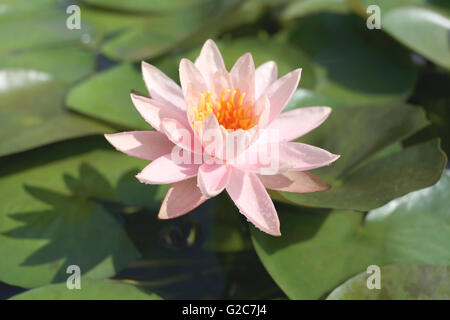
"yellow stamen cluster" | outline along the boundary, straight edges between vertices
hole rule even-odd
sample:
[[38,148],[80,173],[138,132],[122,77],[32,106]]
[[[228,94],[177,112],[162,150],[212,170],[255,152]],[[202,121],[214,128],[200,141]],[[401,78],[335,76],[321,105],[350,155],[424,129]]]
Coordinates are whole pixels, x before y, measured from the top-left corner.
[[252,128],[255,124],[258,117],[253,114],[253,109],[251,105],[247,105],[244,103],[245,93],[241,93],[239,89],[232,90],[226,89],[221,92],[220,97],[217,97],[213,102],[213,92],[208,91],[202,94],[201,95],[200,106],[196,108],[193,108],[194,114],[193,122],[196,123],[198,121],[203,122],[207,116],[213,113],[216,117],[220,125],[229,130],[234,130],[241,129],[246,130]]

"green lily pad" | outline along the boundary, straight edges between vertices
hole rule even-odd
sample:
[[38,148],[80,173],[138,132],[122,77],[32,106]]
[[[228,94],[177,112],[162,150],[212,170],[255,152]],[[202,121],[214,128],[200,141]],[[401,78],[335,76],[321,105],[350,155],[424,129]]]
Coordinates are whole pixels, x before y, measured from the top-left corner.
[[[49,6],[33,6],[26,10],[15,10],[7,11],[10,5],[6,4],[6,12],[0,16],[0,37],[2,40],[0,44],[0,54],[11,53],[27,50],[42,48],[48,48],[60,45],[78,45],[82,44],[84,39],[91,34],[89,25],[81,20],[82,24],[80,29],[67,29],[66,22],[69,16],[64,10],[55,5]],[[26,31],[32,30],[31,33]]]
[[123,11],[138,12],[160,13],[164,13],[185,8],[186,7],[205,0],[155,0],[151,1],[145,0],[130,0],[126,1],[116,0],[83,0],[83,2],[104,8]]
[[[0,260],[0,281],[27,288],[36,287],[55,282],[67,280],[66,268],[70,265],[79,265],[82,276],[97,279],[112,277],[129,262],[138,259],[140,255],[122,225],[111,204],[118,201],[133,205],[132,199],[123,189],[122,180],[129,175],[129,171],[143,167],[146,162],[126,156],[108,147],[103,137],[68,141],[2,159],[0,187],[3,191],[0,200],[3,204],[0,211],[0,256],[5,258]],[[145,199],[140,191],[141,198],[153,203],[148,194]],[[145,186],[135,182],[140,188]]]
[[81,4],[80,8],[82,13],[82,19],[87,22],[90,27],[90,37],[87,46],[97,51],[101,48],[103,41],[106,41],[110,37],[114,37],[119,33],[130,28],[135,28],[143,25],[148,21],[149,17],[145,15],[109,10],[103,10],[103,8]]
[[67,85],[53,80],[53,75],[33,70],[9,69],[2,69],[0,73],[2,80],[2,86],[0,90],[0,113],[3,123],[0,129],[0,155],[5,155],[22,151],[53,142],[75,137],[84,136],[96,133],[111,132],[111,127],[69,112],[63,108],[64,97],[68,89]]
[[168,15],[154,16],[148,18],[148,22],[144,25],[133,28],[129,28],[104,44],[101,51],[112,60],[137,61],[153,58],[161,55],[176,47],[179,49],[199,44],[209,37],[212,37],[221,30],[241,22],[232,16],[237,13],[237,9],[243,4],[236,0],[228,1],[219,1],[203,0]]
[[392,201],[381,208],[372,211],[364,218],[364,213],[323,209],[311,209],[278,205],[282,236],[277,238],[265,234],[255,228],[250,228],[255,248],[261,260],[272,277],[291,299],[316,299],[322,297],[351,277],[366,270],[369,265],[383,266],[395,263],[410,263],[429,264],[445,266],[450,264],[450,252],[447,248],[450,244],[450,172],[446,172],[440,181],[432,187],[411,193],[403,197]]
[[[447,69],[450,69],[450,44],[449,40],[450,30],[450,6],[447,1],[407,0],[380,0],[375,3],[380,7],[381,13],[382,29],[400,42],[437,64]],[[354,1],[357,10],[365,12],[365,9],[374,2],[369,0],[359,0]]]
[[96,75],[72,89],[67,96],[66,101],[68,108],[89,116],[130,128],[150,129],[150,127],[140,115],[134,107],[129,94],[134,90],[144,93],[146,93],[145,85],[140,71],[131,64],[121,64]]
[[155,294],[148,292],[133,285],[107,280],[93,280],[81,278],[81,289],[75,289],[69,290],[66,283],[48,285],[40,288],[33,289],[21,294],[12,297],[11,300],[161,300],[161,298]]
[[53,282],[65,281],[68,276],[65,272],[68,265],[79,264],[83,276],[95,279],[114,276],[118,279],[131,281],[164,297],[190,299],[209,298],[270,298],[281,294],[279,289],[264,269],[251,246],[246,222],[235,208],[233,212],[223,210],[234,205],[223,196],[206,203],[187,215],[173,220],[161,220],[156,217],[168,186],[152,186],[139,183],[134,177],[147,162],[122,155],[107,144],[103,137],[91,137],[63,142],[3,159],[0,188],[9,190],[0,200],[4,204],[0,213],[0,255],[9,257],[0,262],[0,281],[25,287],[37,287]]
[[173,23],[157,17],[158,18],[151,18],[153,22],[133,28],[130,28],[120,33],[120,34],[104,43],[101,50],[108,58],[119,61],[138,61],[155,57],[164,54],[174,47],[178,42],[182,40],[183,35],[178,31],[174,31],[168,27]]
[[281,18],[285,19],[289,19],[302,17],[311,14],[316,13],[325,12],[346,13],[350,11],[349,7],[346,0],[302,0],[298,1],[293,1],[282,11]]
[[334,110],[328,120],[320,127],[299,140],[299,141],[321,147],[342,157],[328,167],[321,168],[313,171],[333,186],[330,190],[316,193],[300,194],[273,191],[272,194],[282,195],[275,199],[306,206],[332,208],[342,208],[366,211],[380,206],[395,198],[402,196],[409,192],[432,185],[438,181],[447,161],[445,154],[441,150],[437,141],[431,141],[413,145],[401,150],[396,149],[386,153],[387,148],[403,140],[424,127],[428,124],[423,111],[419,108],[406,105],[391,106],[339,108]]
[[[277,36],[279,40],[297,46],[312,59],[313,70],[304,69],[303,73],[315,73],[316,84],[313,90],[316,94],[324,96],[333,101],[332,107],[379,104],[404,101],[412,93],[417,75],[416,68],[412,62],[408,51],[383,33],[367,29],[364,20],[352,15],[322,13],[304,17],[291,27],[284,30]],[[320,34],[320,39],[316,36]]]
[[300,83],[299,87],[294,93],[291,99],[286,106],[283,111],[287,111],[298,108],[302,107],[315,106],[334,106],[336,107],[333,99],[325,95],[321,94],[309,89],[302,88],[302,84]]
[[428,70],[421,75],[414,94],[411,98],[412,103],[423,106],[432,125],[426,128],[406,141],[408,144],[426,140],[437,137],[440,137],[442,141],[442,147],[446,154],[450,154],[450,127],[449,123],[450,115],[450,97],[448,94],[448,89],[450,86],[450,78],[447,73],[436,70]]
[[95,68],[95,54],[83,49],[78,46],[67,46],[67,47],[44,49],[38,49],[15,52],[8,52],[0,58],[0,65],[5,69],[23,69],[32,70],[45,73],[50,74],[52,79],[64,83],[73,83],[89,75]]
[[[0,90],[0,116],[6,121],[0,130],[0,156],[18,152],[53,142],[70,138],[111,131],[111,127],[69,112],[64,107],[64,98],[70,85],[93,72],[95,67],[95,53],[84,50],[80,44],[80,30],[67,30],[65,23],[67,16],[60,7],[61,1],[36,1],[42,5],[38,6],[25,7],[23,0],[4,4],[6,12],[0,16],[1,31],[8,34],[0,46],[0,50],[4,53],[0,59],[1,66],[0,75],[2,84]],[[19,32],[29,25],[28,29],[33,30],[32,36],[25,32]],[[88,32],[83,23],[82,28],[83,32]]]
[[348,280],[343,284],[334,290],[327,298],[329,300],[446,300],[450,299],[450,266],[444,266],[422,265],[410,264],[396,264],[380,268],[381,289],[369,289],[367,285],[368,278],[372,274],[364,272]]
[[36,0],[32,2],[25,0],[2,0],[2,14],[10,14],[22,12],[27,12],[32,11],[38,9],[36,8],[47,9],[53,7],[56,5],[61,4],[64,0]]

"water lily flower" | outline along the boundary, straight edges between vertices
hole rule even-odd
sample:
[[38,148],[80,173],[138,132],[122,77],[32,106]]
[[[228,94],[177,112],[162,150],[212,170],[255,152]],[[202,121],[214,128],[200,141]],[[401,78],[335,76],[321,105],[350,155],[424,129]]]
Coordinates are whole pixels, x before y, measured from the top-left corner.
[[[105,135],[106,139],[118,150],[132,156],[151,161],[136,177],[140,182],[148,184],[171,184],[160,209],[158,218],[167,219],[178,217],[189,212],[210,198],[226,190],[242,214],[259,229],[271,235],[280,236],[280,224],[275,207],[266,189],[298,193],[307,193],[327,190],[330,186],[325,181],[307,171],[328,165],[335,161],[339,156],[317,147],[292,141],[314,129],[324,122],[331,112],[330,107],[307,107],[281,113],[297,88],[301,74],[301,69],[297,69],[278,79],[277,63],[270,61],[255,68],[252,56],[249,52],[239,58],[228,73],[220,52],[213,40],[207,40],[194,63],[187,59],[181,59],[179,70],[181,87],[156,67],[142,61],[143,77],[151,98],[132,93],[131,98],[138,112],[156,130],[126,132]],[[178,157],[180,149],[185,157]]]

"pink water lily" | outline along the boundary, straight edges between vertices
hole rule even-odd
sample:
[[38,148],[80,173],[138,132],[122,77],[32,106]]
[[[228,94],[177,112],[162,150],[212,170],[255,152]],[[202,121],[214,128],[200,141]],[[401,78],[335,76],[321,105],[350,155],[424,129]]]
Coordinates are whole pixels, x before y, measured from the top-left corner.
[[[303,143],[291,142],[319,126],[327,118],[331,111],[330,107],[307,107],[281,113],[297,88],[301,74],[301,69],[297,69],[278,79],[276,63],[269,61],[255,69],[252,55],[247,53],[240,57],[228,73],[220,52],[212,40],[207,40],[194,64],[188,59],[181,59],[179,70],[181,87],[157,68],[143,61],[142,66],[143,77],[151,98],[132,93],[131,98],[136,108],[142,116],[156,131],[136,131],[105,135],[106,139],[118,150],[132,156],[152,161],[137,176],[138,181],[149,184],[171,184],[160,209],[159,218],[166,219],[178,217],[189,212],[208,199],[217,195],[225,189],[242,214],[262,231],[276,236],[280,235],[280,224],[275,207],[266,189],[298,193],[307,193],[327,190],[330,186],[318,177],[307,171],[329,165],[340,157],[325,150]],[[178,156],[180,149],[184,155],[182,162]]]

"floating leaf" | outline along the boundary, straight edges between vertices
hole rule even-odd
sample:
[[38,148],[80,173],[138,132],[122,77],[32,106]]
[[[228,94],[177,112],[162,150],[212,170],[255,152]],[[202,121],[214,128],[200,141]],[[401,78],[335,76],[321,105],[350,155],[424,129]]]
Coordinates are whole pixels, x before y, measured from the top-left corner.
[[150,127],[139,114],[133,105],[130,96],[131,91],[135,90],[143,93],[147,93],[140,71],[131,64],[122,64],[102,72],[73,88],[68,95],[66,101],[69,108],[78,112],[100,119],[126,127],[133,128],[150,129]]
[[82,78],[88,76],[95,68],[95,55],[89,51],[81,49],[79,46],[69,46],[61,48],[39,49],[15,52],[8,52],[0,58],[0,64],[3,69],[26,69],[49,74],[53,80],[65,83],[72,83],[78,81]]
[[315,106],[332,106],[336,107],[333,99],[325,95],[316,92],[312,90],[302,88],[302,82],[299,86],[300,88],[295,91],[291,99],[286,106],[283,111],[287,111],[298,108],[302,107]]
[[[0,281],[28,288],[40,286],[53,282],[58,282],[67,280],[66,268],[70,265],[79,265],[83,276],[98,279],[114,276],[126,263],[137,259],[139,255],[124,229],[118,217],[108,204],[120,201],[126,203],[130,200],[118,185],[123,177],[129,175],[129,170],[143,167],[144,161],[122,155],[111,148],[105,149],[106,143],[103,137],[86,139],[74,140],[31,151],[25,154],[4,158],[0,173],[0,187],[3,191],[0,196],[0,201],[4,204],[0,211],[0,256],[8,258],[0,260]],[[151,203],[153,199],[147,194],[146,201]],[[136,181],[137,185],[144,187]]]
[[[316,78],[315,93],[328,98],[333,102],[332,107],[374,104],[403,101],[409,96],[413,89],[416,77],[416,69],[411,60],[408,52],[387,36],[379,32],[367,29],[364,20],[350,15],[323,13],[305,17],[301,19],[293,26],[281,32],[277,37],[282,41],[297,46],[311,58],[313,69],[304,69],[302,74],[314,73]],[[316,36],[320,34],[320,39]]]
[[450,78],[447,73],[436,70],[429,70],[427,69],[421,76],[418,82],[417,87],[411,99],[412,103],[423,106],[432,125],[426,128],[406,141],[408,144],[415,143],[437,137],[440,137],[442,141],[442,148],[447,154],[450,154],[450,127],[449,123],[450,119],[450,97],[448,94],[448,89],[450,86]]
[[372,274],[364,272],[348,280],[343,284],[335,289],[327,298],[329,300],[423,300],[446,300],[450,299],[450,266],[444,266],[422,265],[410,264],[396,264],[380,268],[381,289],[372,288],[370,290],[367,285],[368,278]]
[[407,148],[372,158],[390,146],[410,136],[428,124],[423,111],[419,108],[406,105],[397,106],[357,107],[335,109],[328,120],[320,127],[304,137],[300,141],[319,146],[336,154],[340,154],[341,158],[330,166],[313,171],[333,186],[330,190],[316,193],[302,194],[272,192],[283,196],[277,200],[287,200],[292,203],[314,207],[339,208],[345,208],[366,211],[380,206],[393,199],[412,191],[432,185],[438,181],[446,164],[447,159],[436,141],[431,141],[411,146]]
[[4,69],[0,71],[0,116],[2,123],[0,130],[0,156],[14,153],[50,143],[70,138],[111,131],[111,127],[105,125],[75,114],[70,113],[63,108],[64,97],[68,89],[67,85],[54,81],[52,75],[34,70]]
[[69,290],[66,283],[57,284],[53,284],[30,290],[21,294],[12,297],[11,300],[160,300],[161,298],[155,294],[151,293],[132,285],[108,280],[93,280],[81,278],[81,289],[75,289]]
[[[5,4],[5,13],[0,16],[1,32],[7,33],[5,40],[0,45],[0,51],[5,50],[0,60],[3,69],[0,69],[0,114],[4,122],[0,130],[0,155],[4,155],[18,152],[53,142],[70,138],[111,131],[111,127],[68,112],[64,107],[64,97],[67,92],[69,85],[90,74],[95,69],[95,54],[82,49],[80,42],[81,35],[79,30],[69,30],[65,24],[67,16],[59,7],[60,1],[43,1],[39,0],[40,7],[25,7],[23,1]],[[32,33],[21,33],[13,30],[26,28],[29,22]],[[81,28],[86,31],[84,24]]]
[[[49,6],[32,6],[25,10],[14,10],[15,6],[10,4],[5,4],[5,13],[0,15],[0,37],[2,40],[0,44],[0,52],[1,54],[18,52],[24,50],[53,47],[59,45],[71,45],[82,44],[83,35],[90,36],[90,29],[87,23],[82,24],[81,29],[68,29],[66,23],[68,16],[63,10],[55,5]],[[18,30],[27,30],[31,32],[18,32]],[[10,6],[13,6],[9,12]]]
[[81,4],[80,6],[81,12],[81,18],[89,25],[90,29],[89,37],[84,36],[85,43],[90,48],[97,51],[101,48],[103,42],[115,36],[121,32],[130,28],[135,28],[144,25],[148,20],[150,16],[110,10],[103,10],[102,8],[98,7]]
[[365,219],[362,213],[324,209],[311,209],[290,207],[279,205],[278,210],[280,218],[282,237],[276,238],[266,235],[255,228],[251,228],[252,238],[258,255],[273,278],[288,296],[293,299],[315,299],[320,298],[354,275],[364,271],[371,265],[383,266],[395,263],[412,263],[429,264],[445,266],[450,264],[450,210],[450,172],[446,172],[440,181],[432,187],[411,193],[369,213]]
[[[435,1],[421,0],[378,0],[375,5],[380,6],[382,29],[400,42],[424,56],[440,66],[450,69],[450,44],[449,40],[450,28],[450,6],[448,2],[440,0]],[[366,9],[370,5],[374,4],[371,0],[357,0],[353,2],[356,10],[365,14]]]
[[306,15],[315,13],[326,12],[345,13],[349,12],[349,7],[346,0],[301,0],[297,1],[293,1],[282,11],[281,17],[285,19],[289,19],[302,17]]
[[233,17],[241,3],[236,0],[228,1],[202,0],[172,14],[160,16],[153,16],[148,18],[148,22],[144,25],[128,29],[112,39],[106,42],[102,48],[102,52],[110,58],[115,60],[136,61],[153,58],[161,55],[172,49],[177,45],[179,49],[186,45],[188,41],[191,47],[193,43],[197,44],[204,41],[206,37],[212,37],[218,32],[231,24],[239,23],[239,19],[234,19]]
[[130,0],[126,1],[118,0],[110,0],[106,1],[102,0],[84,0],[84,2],[100,7],[109,9],[125,11],[134,12],[164,13],[165,12],[182,9],[204,0],[156,0],[151,1],[145,0]]

